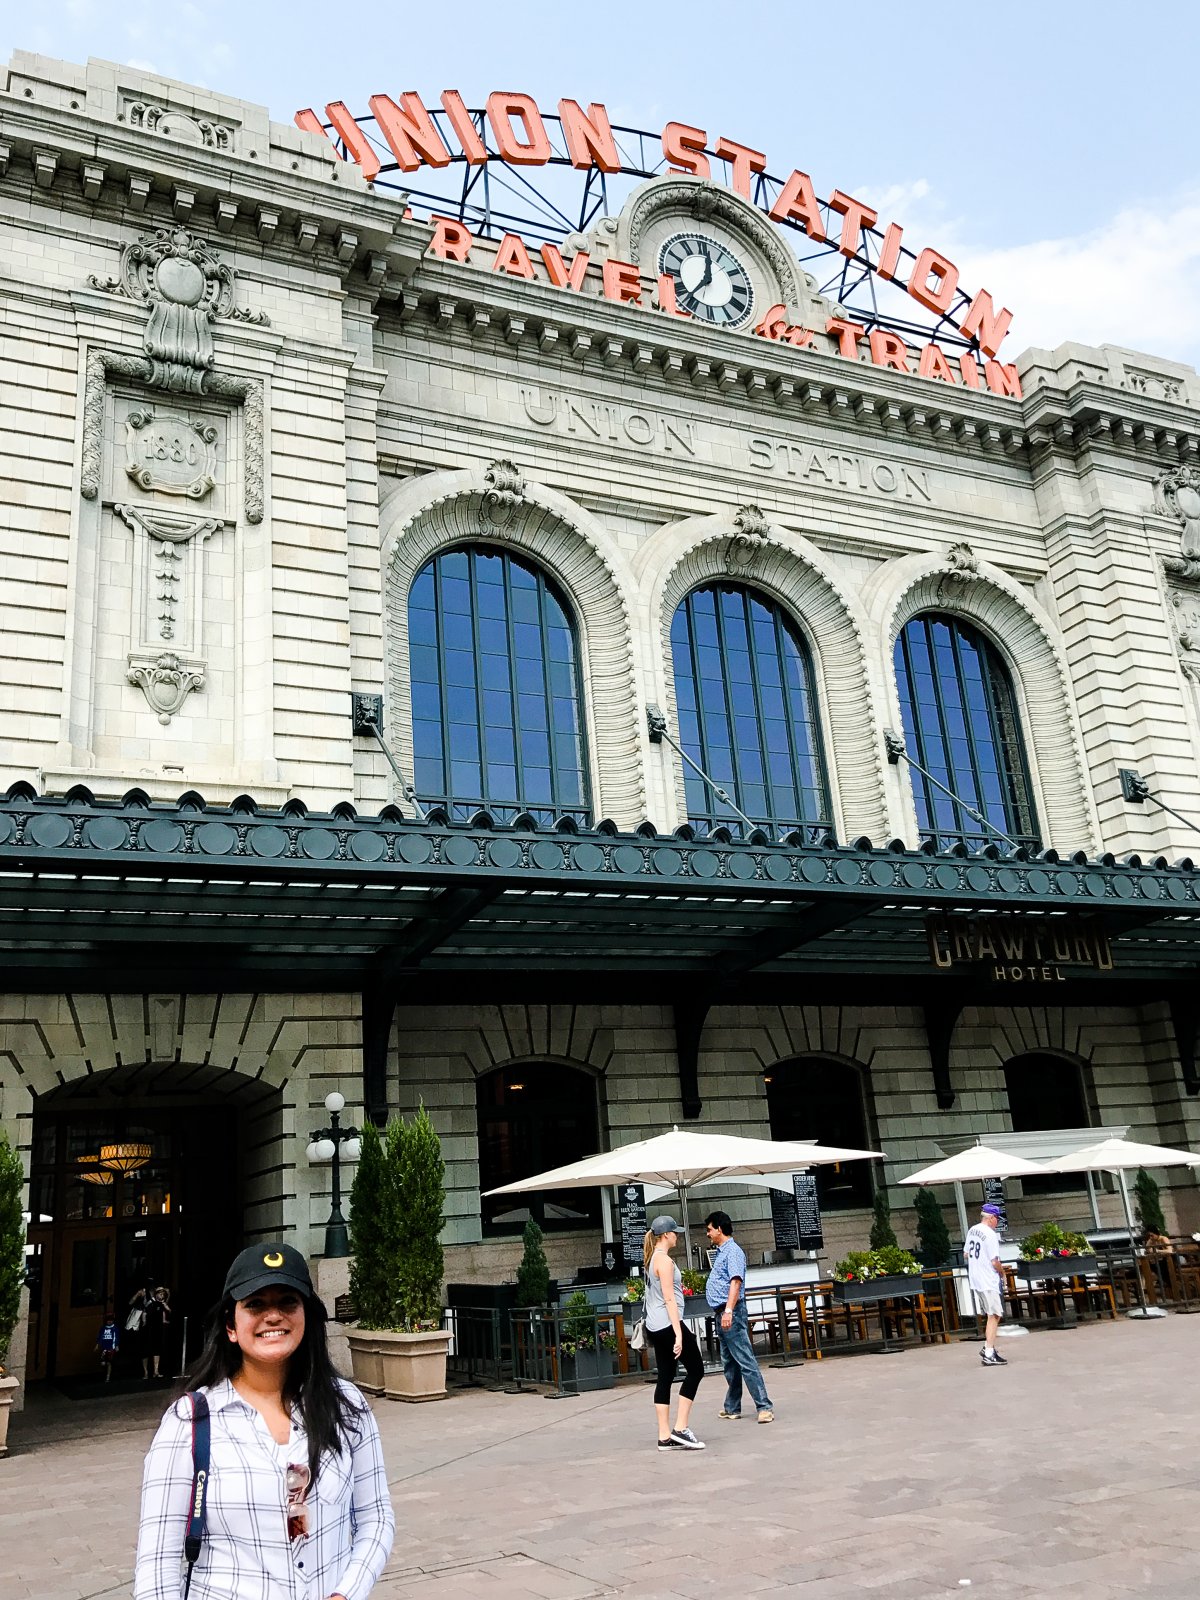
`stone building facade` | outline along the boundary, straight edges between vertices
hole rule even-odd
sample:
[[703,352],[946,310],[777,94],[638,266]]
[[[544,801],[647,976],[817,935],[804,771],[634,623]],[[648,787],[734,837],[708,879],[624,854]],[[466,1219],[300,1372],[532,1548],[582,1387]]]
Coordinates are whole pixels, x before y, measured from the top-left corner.
[[[1200,380],[1189,366],[1109,347],[1027,351],[1017,362],[1020,396],[844,358],[822,301],[755,206],[704,180],[653,179],[588,240],[596,286],[577,292],[496,267],[494,241],[461,263],[430,251],[436,233],[313,132],[271,121],[260,107],[102,62],[78,67],[18,53],[0,80],[0,442],[0,776],[10,789],[1,842],[106,847],[113,816],[135,810],[215,852],[253,820],[299,818],[412,817],[378,741],[353,729],[352,697],[383,696],[384,732],[402,774],[419,775],[410,594],[443,551],[502,550],[553,585],[577,649],[584,758],[583,831],[611,823],[605,838],[691,838],[684,764],[646,714],[684,725],[671,629],[687,596],[721,587],[764,595],[808,656],[832,836],[917,849],[923,834],[909,764],[890,759],[885,734],[904,727],[896,641],[915,617],[955,617],[991,648],[1010,680],[1038,851],[1090,863],[1106,911],[1122,912],[1119,861],[1183,889],[1161,969],[1141,932],[1137,982],[1097,985],[1001,979],[965,990],[931,1075],[932,1015],[924,988],[870,955],[826,985],[817,966],[718,991],[695,1025],[693,1088],[681,1090],[682,1014],[704,974],[654,982],[657,963],[593,962],[576,983],[488,970],[485,940],[458,973],[408,964],[387,1009],[383,1111],[430,1107],[447,1154],[449,1275],[506,1275],[518,1242],[481,1221],[481,1082],[509,1068],[548,1066],[593,1085],[597,1138],[615,1143],[668,1126],[702,1103],[702,1126],[767,1133],[771,1068],[851,1073],[885,1185],[937,1155],[939,1139],[1013,1127],[1005,1065],[1025,1057],[1069,1063],[1089,1122],[1169,1144],[1200,1140],[1190,928],[1194,834],[1173,811],[1195,811],[1200,727]],[[157,947],[121,920],[80,934],[93,891],[84,871],[58,914],[9,898],[0,1012],[0,1122],[48,1184],[30,1203],[46,1252],[29,1372],[51,1371],[49,1305],[72,1315],[67,1226],[48,1197],[77,1152],[47,1131],[89,1115],[118,1142],[160,1110],[214,1120],[205,1162],[233,1195],[228,1234],[288,1234],[319,1253],[330,1175],[304,1158],[330,1090],[361,1107],[366,1026],[360,985],[276,966],[197,957],[201,933]],[[757,286],[813,332],[803,347],[660,314],[654,250],[698,218],[744,259]],[[156,908],[202,927],[232,890],[162,868]],[[547,1233],[556,1269],[597,1258],[596,1220]],[[639,266],[640,304],[599,292],[605,259]],[[764,1202],[739,1194],[732,1203],[752,1245],[770,1244]],[[862,1240],[863,1210],[828,1212],[829,1250]],[[1200,1225],[1193,1179],[1165,1185],[1172,1220]],[[85,1243],[120,1222],[89,1206],[70,1222]],[[1086,1198],[1072,1189],[1051,1202],[1063,1220],[1082,1221]],[[1153,798],[1132,801],[1120,771],[1134,769]],[[110,1269],[109,1289],[142,1258],[135,1248]],[[1013,1188],[1018,1220],[1047,1205]],[[489,838],[514,821],[475,821]]]

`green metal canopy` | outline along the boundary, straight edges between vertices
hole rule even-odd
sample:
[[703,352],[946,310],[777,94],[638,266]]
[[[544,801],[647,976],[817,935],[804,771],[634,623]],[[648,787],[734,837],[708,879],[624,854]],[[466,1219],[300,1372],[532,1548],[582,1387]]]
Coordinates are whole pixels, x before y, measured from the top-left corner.
[[1107,1003],[1170,1000],[1191,1088],[1195,975],[1200,956],[1200,877],[1190,860],[1006,854],[994,847],[940,854],[868,841],[817,846],[680,830],[663,836],[650,823],[628,834],[605,822],[583,831],[570,818],[547,830],[526,816],[500,827],[485,812],[461,824],[436,811],[418,823],[389,807],[367,818],[346,803],[318,816],[298,801],[264,811],[248,796],[215,808],[193,792],[165,805],[134,789],[118,802],[99,801],[81,786],[54,798],[17,783],[0,802],[0,983],[9,990],[289,987],[363,991],[366,1055],[375,1053],[419,966],[420,1002],[604,997],[672,1003],[682,1048],[712,1003],[728,998],[798,1002],[904,999],[927,1006],[931,1039],[981,994],[991,1003],[1096,1003],[1102,981]]

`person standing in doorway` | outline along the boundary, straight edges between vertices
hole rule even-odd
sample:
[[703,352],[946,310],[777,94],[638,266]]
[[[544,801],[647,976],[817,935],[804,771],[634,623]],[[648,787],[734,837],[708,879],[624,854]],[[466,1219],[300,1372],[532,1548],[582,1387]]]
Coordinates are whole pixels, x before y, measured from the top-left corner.
[[964,1247],[969,1283],[975,1302],[978,1315],[986,1317],[984,1344],[981,1359],[984,1366],[1006,1365],[1007,1361],[995,1349],[995,1338],[1003,1313],[1002,1289],[1003,1273],[998,1235],[1000,1208],[993,1204],[984,1204],[981,1209],[981,1220],[968,1231]]
[[707,1217],[705,1227],[710,1244],[716,1247],[706,1287],[706,1301],[717,1314],[727,1392],[720,1417],[736,1421],[741,1415],[743,1382],[755,1405],[758,1423],[771,1423],[774,1419],[773,1407],[751,1343],[744,1291],[747,1265],[745,1253],[732,1237],[733,1225],[728,1213],[716,1210]]
[[160,1369],[165,1350],[166,1331],[170,1321],[170,1294],[167,1288],[149,1281],[130,1298],[131,1309],[141,1312],[139,1335],[144,1380],[159,1379],[165,1376]]
[[[644,1238],[645,1291],[644,1300],[645,1331],[655,1352],[657,1372],[654,1401],[658,1424],[658,1449],[705,1449],[688,1424],[692,1404],[703,1376],[703,1359],[694,1335],[682,1320],[684,1306],[681,1273],[670,1254],[677,1241],[678,1225],[670,1215],[655,1216]],[[681,1358],[687,1371],[681,1387],[675,1429],[670,1424],[671,1387]]]

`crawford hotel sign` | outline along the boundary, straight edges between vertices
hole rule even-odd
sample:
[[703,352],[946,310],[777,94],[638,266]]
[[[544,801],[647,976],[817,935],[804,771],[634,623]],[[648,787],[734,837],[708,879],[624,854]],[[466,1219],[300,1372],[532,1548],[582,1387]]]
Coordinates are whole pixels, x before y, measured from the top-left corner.
[[[562,98],[549,114],[527,93],[493,92],[482,109],[469,109],[458,90],[446,90],[435,103],[414,92],[370,95],[368,116],[357,115],[341,100],[295,114],[299,127],[328,136],[372,184],[402,186],[415,215],[427,214],[433,227],[430,255],[553,288],[567,295],[588,295],[798,348],[811,348],[938,382],[1021,398],[1017,369],[998,358],[1012,317],[987,288],[965,289],[956,263],[932,245],[909,242],[902,226],[859,198],[836,188],[821,200],[808,173],[796,168],[783,178],[768,173],[766,154],[730,137],[672,119],[657,134],[613,126],[603,105]],[[679,200],[669,226],[654,226],[655,217],[605,225],[610,190],[619,177],[660,180]],[[728,192],[768,221],[798,235],[800,263],[817,265],[823,276],[774,274],[769,228],[755,241],[735,225],[736,209],[703,181],[724,175]]]

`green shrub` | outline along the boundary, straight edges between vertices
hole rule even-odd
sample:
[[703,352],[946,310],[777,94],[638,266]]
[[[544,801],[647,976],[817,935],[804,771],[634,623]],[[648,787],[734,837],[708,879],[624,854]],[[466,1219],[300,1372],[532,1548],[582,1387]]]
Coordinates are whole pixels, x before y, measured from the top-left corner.
[[941,1207],[932,1191],[922,1186],[917,1192],[913,1205],[917,1215],[917,1248],[915,1253],[927,1269],[935,1269],[948,1265],[952,1254],[951,1237]]
[[1166,1222],[1160,1200],[1160,1189],[1158,1184],[1144,1169],[1139,1167],[1134,1185],[1136,1197],[1136,1213],[1142,1223],[1144,1233],[1165,1235],[1167,1231]]
[[444,1164],[440,1141],[423,1104],[411,1121],[400,1123],[394,1148],[389,1127],[388,1160],[394,1174],[397,1239],[396,1261],[397,1277],[397,1326],[404,1332],[440,1327],[444,1252],[439,1238],[444,1225]]
[[394,1325],[396,1293],[396,1212],[391,1175],[383,1138],[374,1124],[366,1123],[361,1132],[361,1152],[350,1193],[349,1229],[352,1258],[349,1293],[360,1325],[367,1330],[389,1329]]
[[630,1277],[625,1282],[623,1298],[630,1302],[639,1302],[644,1299],[645,1291],[645,1279],[640,1277]]
[[686,1268],[681,1271],[681,1283],[684,1290],[694,1294],[703,1295],[706,1289],[708,1278],[708,1273],[694,1269]]
[[365,1330],[416,1331],[440,1325],[444,1258],[439,1236],[444,1225],[444,1163],[437,1134],[423,1106],[409,1123],[393,1118],[382,1135],[370,1123],[363,1128],[361,1154],[351,1191],[349,1227],[353,1256],[349,1288],[360,1326]]
[[22,1205],[24,1178],[22,1163],[5,1134],[0,1133],[0,1363],[4,1361],[17,1322],[25,1268]]
[[891,1222],[890,1204],[886,1189],[881,1186],[876,1191],[873,1207],[873,1221],[868,1242],[872,1250],[878,1250],[889,1246],[895,1247],[899,1244]]
[[523,1231],[523,1257],[518,1271],[516,1301],[517,1307],[545,1307],[549,1299],[550,1274],[544,1251],[542,1230],[531,1217]]
[[615,1342],[613,1334],[598,1323],[596,1311],[585,1292],[580,1290],[573,1293],[564,1304],[561,1337],[561,1348],[564,1354],[573,1355],[580,1350],[611,1349]]

